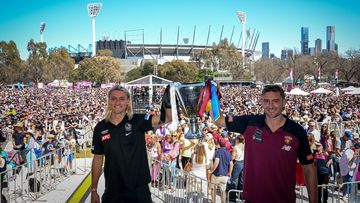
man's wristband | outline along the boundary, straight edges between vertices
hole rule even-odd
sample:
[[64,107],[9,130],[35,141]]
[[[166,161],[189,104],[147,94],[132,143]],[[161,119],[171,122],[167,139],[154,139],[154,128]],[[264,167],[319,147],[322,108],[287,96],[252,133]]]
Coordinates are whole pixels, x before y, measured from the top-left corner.
[[97,189],[95,188],[91,188],[91,192],[97,192]]

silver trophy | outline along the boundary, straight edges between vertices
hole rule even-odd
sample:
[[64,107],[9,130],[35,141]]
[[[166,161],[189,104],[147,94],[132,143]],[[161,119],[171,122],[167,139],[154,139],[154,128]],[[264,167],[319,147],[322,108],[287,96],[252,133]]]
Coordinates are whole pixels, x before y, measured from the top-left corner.
[[176,86],[178,93],[179,105],[184,115],[190,119],[189,128],[189,130],[185,136],[185,138],[190,139],[198,139],[202,137],[203,136],[201,130],[199,129],[198,122],[198,114],[199,110],[198,101],[200,96],[201,90],[204,85],[204,83],[191,83],[187,84],[180,84],[176,85]]

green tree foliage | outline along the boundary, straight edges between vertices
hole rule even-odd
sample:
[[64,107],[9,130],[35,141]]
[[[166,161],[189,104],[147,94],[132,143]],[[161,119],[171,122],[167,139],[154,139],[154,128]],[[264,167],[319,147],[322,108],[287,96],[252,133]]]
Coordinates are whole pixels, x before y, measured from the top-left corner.
[[245,72],[242,67],[242,56],[237,50],[234,44],[230,44],[226,38],[218,44],[213,44],[212,48],[211,50],[207,49],[204,50],[194,57],[193,60],[195,61],[198,68],[209,68],[212,70],[223,70],[230,71],[233,75],[234,79],[243,79]]
[[97,52],[97,56],[108,56],[112,57],[113,56],[113,52],[111,50],[107,49],[103,50],[98,50]]
[[48,53],[47,55],[46,48],[47,48],[46,43],[35,43],[33,39],[32,39],[28,42],[27,49],[29,52],[29,56],[27,62],[27,71],[28,80],[32,81],[36,83],[42,82],[44,78],[44,72],[46,71],[47,65]]
[[167,62],[159,67],[159,76],[173,81],[185,83],[196,82],[197,80],[198,70],[195,64],[193,63],[187,63],[181,60],[175,60],[171,62]]
[[24,82],[23,80],[24,70],[24,64],[20,57],[20,55],[16,45],[14,41],[9,41],[8,43],[4,41],[0,41],[0,83],[4,83],[8,84],[15,83],[19,81]]
[[205,77],[208,76],[214,76],[214,71],[207,69],[200,69],[199,71],[198,69],[198,74],[196,80],[200,82],[201,82],[205,81]]
[[59,48],[61,49],[56,49],[52,50],[49,54],[48,61],[48,65],[46,69],[44,71],[44,81],[42,82],[50,82],[56,79],[61,80],[69,79],[68,78],[70,73],[74,68],[75,63],[73,59],[71,58],[69,54],[65,48]]
[[128,82],[129,82],[136,79],[146,76],[150,74],[153,74],[154,70],[154,64],[150,62],[145,62],[143,66],[142,67],[138,67],[133,69],[128,72],[127,73],[125,77],[125,81]]
[[74,82],[83,81],[89,81],[99,83],[120,82],[120,65],[118,61],[114,58],[109,56],[97,56],[90,58],[85,59],[79,63],[79,67],[70,72],[70,81]]

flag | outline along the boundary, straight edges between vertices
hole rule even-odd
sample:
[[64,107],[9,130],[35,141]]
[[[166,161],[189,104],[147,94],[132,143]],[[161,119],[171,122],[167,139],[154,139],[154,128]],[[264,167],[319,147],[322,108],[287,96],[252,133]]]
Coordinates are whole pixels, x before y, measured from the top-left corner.
[[293,68],[291,68],[290,71],[289,75],[291,80],[292,82],[293,80],[293,74],[294,76],[293,72]]
[[321,69],[319,65],[318,70],[318,80],[321,80]]
[[337,81],[338,77],[338,68],[336,68],[335,74],[335,78]]
[[211,84],[211,106],[213,114],[215,121],[219,119],[220,117],[220,104],[219,100],[221,95],[220,94],[219,89],[215,82],[212,81]]
[[208,79],[205,83],[204,87],[201,90],[198,102],[199,112],[199,117],[202,118],[205,112],[207,104],[210,99],[211,93],[211,81],[209,80]]
[[221,95],[219,90],[219,86],[213,81],[211,81],[210,79],[205,82],[205,86],[202,88],[199,99],[198,103],[199,111],[199,116],[202,118],[206,110],[206,107],[209,101],[210,99],[211,101],[211,108],[213,112],[214,118],[216,121],[220,116],[220,104],[219,99],[220,101]]

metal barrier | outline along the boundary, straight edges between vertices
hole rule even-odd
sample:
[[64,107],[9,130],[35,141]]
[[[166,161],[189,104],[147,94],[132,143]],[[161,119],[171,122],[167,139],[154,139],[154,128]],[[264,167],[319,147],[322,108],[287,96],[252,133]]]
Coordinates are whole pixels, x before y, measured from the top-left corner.
[[[360,193],[359,189],[360,181],[353,182],[349,182],[341,184],[334,184],[318,185],[318,198],[321,198],[321,202],[325,203],[339,203],[341,202],[356,203],[360,202]],[[299,203],[309,202],[308,197],[306,186],[296,186],[295,190],[296,196],[296,202]],[[236,202],[246,202],[242,197],[242,190],[229,190],[227,194],[227,203]],[[344,195],[344,191],[349,188],[347,195]],[[237,199],[229,199],[232,194]]]
[[214,193],[214,197],[212,197],[211,189],[208,187],[212,184],[206,180],[184,171],[173,166],[169,165],[169,163],[164,161],[152,160],[150,165],[157,167],[160,169],[158,174],[155,174],[157,177],[155,181],[151,183],[150,189],[152,196],[163,202],[180,203],[196,203],[211,202],[215,203],[217,202],[221,202],[218,189],[220,185],[214,185],[215,190]]
[[[32,201],[37,199],[52,190],[56,189],[56,186],[68,177],[68,175],[73,175],[76,171],[76,159],[73,159],[72,166],[68,165],[74,171],[67,171],[66,167],[68,163],[65,162],[65,157],[61,152],[62,148],[58,148],[60,149],[44,155],[30,162],[25,163],[8,169],[0,174],[0,176],[2,179],[0,186],[0,190],[8,202],[19,202],[17,201],[23,202]],[[74,155],[75,151],[72,151],[70,154]],[[33,170],[30,169],[34,166]]]

